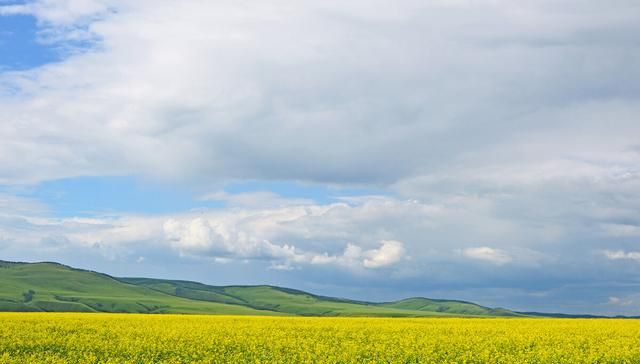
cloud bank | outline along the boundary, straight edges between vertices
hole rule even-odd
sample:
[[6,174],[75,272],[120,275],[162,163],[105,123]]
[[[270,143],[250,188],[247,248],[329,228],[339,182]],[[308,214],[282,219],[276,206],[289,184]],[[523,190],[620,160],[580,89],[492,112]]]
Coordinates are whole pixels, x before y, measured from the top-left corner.
[[[0,191],[0,252],[18,258],[38,254],[71,259],[70,249],[86,249],[108,259],[149,264],[168,257],[231,266],[247,261],[275,274],[300,273],[301,280],[355,290],[372,285],[396,285],[385,294],[441,294],[524,308],[538,307],[569,311],[639,312],[633,297],[639,286],[640,271],[635,257],[640,241],[640,44],[640,14],[637,2],[468,1],[324,2],[279,0],[264,2],[42,0],[0,6],[0,16],[31,15],[39,21],[41,42],[61,49],[63,60],[32,69],[0,72],[0,184],[10,187]],[[62,177],[134,175],[207,191],[202,199],[225,202],[225,208],[160,215],[113,213],[108,216],[54,217],[40,201],[10,192]],[[377,188],[383,196],[347,196],[334,203],[282,196],[272,191],[223,192],[222,185],[244,180],[301,182],[326,186]],[[339,278],[325,274],[333,269],[345,273]]]

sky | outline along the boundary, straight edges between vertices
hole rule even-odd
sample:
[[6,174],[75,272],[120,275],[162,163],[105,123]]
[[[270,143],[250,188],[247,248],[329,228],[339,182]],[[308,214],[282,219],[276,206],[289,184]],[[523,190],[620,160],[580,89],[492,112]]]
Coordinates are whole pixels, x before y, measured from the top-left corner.
[[640,2],[633,0],[593,1],[354,0],[350,1],[266,0],[167,1],[163,0],[0,0],[0,260],[53,261],[119,276],[138,276],[195,280],[211,284],[274,284],[331,296],[381,301],[417,296],[469,300],[488,306],[530,311],[640,315]]

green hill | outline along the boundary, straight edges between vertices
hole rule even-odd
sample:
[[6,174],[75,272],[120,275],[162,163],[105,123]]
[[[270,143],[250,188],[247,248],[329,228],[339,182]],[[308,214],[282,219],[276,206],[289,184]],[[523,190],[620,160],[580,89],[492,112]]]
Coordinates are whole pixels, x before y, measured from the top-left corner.
[[523,316],[514,312],[505,309],[497,308],[490,308],[482,306],[469,302],[464,301],[431,299],[419,297],[415,297],[393,302],[378,304],[383,307],[407,310],[412,310],[434,312],[471,315],[480,316]]
[[238,304],[261,310],[267,310],[294,315],[315,316],[381,316],[386,317],[442,316],[459,315],[455,313],[442,313],[386,307],[372,303],[353,301],[319,296],[296,290],[270,286],[211,286],[195,282],[163,280],[140,278],[120,278],[125,282],[142,286],[180,297],[213,302]]
[[22,263],[0,262],[0,311],[69,311],[94,312],[178,313],[207,313],[264,315],[277,313],[269,311],[262,312],[245,306],[186,299],[162,293],[145,287],[128,284],[101,273],[75,269],[55,263]]
[[298,315],[325,316],[459,316],[523,316],[508,310],[489,308],[465,301],[426,299],[428,298],[413,298],[387,303],[378,303],[359,301],[314,295],[303,291],[285,288],[264,285],[260,286],[213,286],[195,282],[141,278],[119,278],[125,282],[143,286],[176,296],[199,300],[215,302],[239,304],[262,310],[269,310]]
[[55,263],[17,263],[0,261],[0,311],[71,311],[106,312],[175,313],[266,315],[343,316],[417,317],[430,316],[514,316],[519,314],[503,309],[492,309],[468,302],[412,298],[395,302],[375,303],[320,296],[297,290],[271,286],[212,286],[196,282],[142,278],[117,278],[91,271],[76,269]]

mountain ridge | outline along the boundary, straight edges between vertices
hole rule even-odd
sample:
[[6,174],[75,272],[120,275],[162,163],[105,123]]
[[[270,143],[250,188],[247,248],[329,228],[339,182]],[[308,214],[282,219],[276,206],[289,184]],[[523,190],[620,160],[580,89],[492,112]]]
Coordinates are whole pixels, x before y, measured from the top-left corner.
[[[249,304],[251,308],[273,310],[279,312],[293,312],[312,315],[319,315],[336,309],[353,308],[353,304],[371,308],[400,310],[415,313],[434,313],[445,315],[494,316],[523,316],[514,312],[499,308],[493,309],[470,302],[458,300],[431,299],[422,297],[415,297],[397,301],[385,302],[373,302],[332,297],[317,295],[300,290],[269,285],[249,285],[213,286],[191,281],[141,278],[119,278],[126,282],[145,286],[151,288],[158,289],[168,294],[195,299],[210,300],[217,301],[221,294]],[[284,295],[293,294],[297,297],[287,296],[287,302],[283,305],[275,306],[266,298]],[[423,303],[420,307],[405,305],[406,301],[418,300]],[[308,310],[311,304],[321,306],[325,311],[319,308],[315,312]],[[246,300],[242,296],[249,295],[250,299]],[[211,293],[215,293],[215,296],[206,297]],[[244,290],[238,294],[237,290]]]
[[73,267],[55,262],[13,262],[0,260],[0,311],[53,311],[159,313],[267,315],[318,316],[435,317],[587,317],[583,315],[549,314],[533,312],[517,312],[502,308],[491,308],[467,301],[413,297],[387,302],[374,302],[318,295],[297,289],[270,285],[239,285],[215,286],[193,281],[135,277],[116,277],[105,273]]

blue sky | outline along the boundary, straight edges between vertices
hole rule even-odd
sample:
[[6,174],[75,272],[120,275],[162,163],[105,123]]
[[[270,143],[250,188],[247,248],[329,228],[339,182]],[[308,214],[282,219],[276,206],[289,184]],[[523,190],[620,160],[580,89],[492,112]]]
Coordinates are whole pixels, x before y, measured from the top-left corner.
[[[49,216],[62,217],[82,216],[86,217],[124,213],[163,214],[203,209],[225,208],[226,204],[223,198],[219,200],[209,198],[201,188],[156,181],[134,176],[85,176],[48,180],[36,184],[17,187],[9,185],[0,186],[0,192],[11,193],[18,197],[37,200],[46,205]],[[378,189],[357,187],[343,188],[290,181],[247,181],[228,182],[220,191],[231,195],[267,191],[287,199],[305,199],[317,204],[327,204],[338,201],[345,196],[353,197],[371,195],[385,196],[386,192]]]
[[0,1],[0,259],[28,261],[51,260],[113,274],[191,279],[214,284],[278,284],[328,295],[378,300],[417,296],[473,300],[486,305],[528,310],[613,314],[640,314],[640,115],[639,9],[636,1],[621,1],[614,4],[583,0],[568,2],[426,2],[421,1],[325,3],[299,1],[265,2],[249,7],[237,2],[81,0]]
[[0,25],[0,64],[3,70],[16,70],[32,68],[51,62],[57,61],[59,58],[57,52],[52,47],[41,44],[38,40],[38,31],[37,22],[34,17],[27,15],[4,16]]

